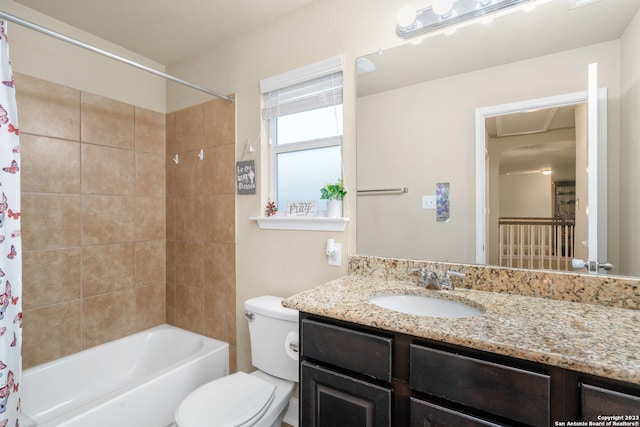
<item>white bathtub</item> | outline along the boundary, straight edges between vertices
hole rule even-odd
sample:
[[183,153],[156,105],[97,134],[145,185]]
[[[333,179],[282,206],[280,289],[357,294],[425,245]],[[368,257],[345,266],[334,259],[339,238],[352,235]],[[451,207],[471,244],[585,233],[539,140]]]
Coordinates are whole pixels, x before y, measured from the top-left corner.
[[164,427],[172,424],[176,407],[192,391],[204,383],[228,374],[229,344],[167,325],[163,325],[23,371],[20,387],[23,418],[20,426],[51,427],[55,426],[74,427]]

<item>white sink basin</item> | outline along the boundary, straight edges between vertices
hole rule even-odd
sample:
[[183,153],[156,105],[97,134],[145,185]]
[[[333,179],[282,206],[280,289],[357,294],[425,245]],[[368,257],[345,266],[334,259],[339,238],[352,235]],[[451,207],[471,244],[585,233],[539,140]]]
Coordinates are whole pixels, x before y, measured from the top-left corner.
[[460,302],[444,299],[418,295],[389,295],[385,296],[370,297],[369,301],[374,304],[387,309],[400,312],[407,314],[432,317],[453,318],[472,317],[481,315],[482,311],[475,307]]

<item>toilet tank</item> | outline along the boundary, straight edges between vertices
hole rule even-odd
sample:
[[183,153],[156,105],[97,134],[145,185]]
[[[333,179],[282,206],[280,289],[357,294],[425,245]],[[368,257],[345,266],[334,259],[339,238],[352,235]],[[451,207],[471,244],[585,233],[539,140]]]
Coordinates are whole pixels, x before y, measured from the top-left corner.
[[279,378],[298,382],[298,350],[299,346],[298,331],[298,310],[286,308],[281,305],[283,298],[272,296],[262,296],[245,301],[246,316],[249,322],[252,362],[253,366],[266,373]]

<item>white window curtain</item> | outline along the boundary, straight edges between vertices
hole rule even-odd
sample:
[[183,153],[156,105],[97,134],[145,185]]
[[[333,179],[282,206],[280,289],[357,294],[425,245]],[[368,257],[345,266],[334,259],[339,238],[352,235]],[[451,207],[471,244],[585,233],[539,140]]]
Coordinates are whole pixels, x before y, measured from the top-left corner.
[[261,92],[264,96],[264,102],[261,116],[266,120],[277,117],[324,107],[342,104],[342,77],[343,57],[340,55],[281,74],[264,80],[260,82]]

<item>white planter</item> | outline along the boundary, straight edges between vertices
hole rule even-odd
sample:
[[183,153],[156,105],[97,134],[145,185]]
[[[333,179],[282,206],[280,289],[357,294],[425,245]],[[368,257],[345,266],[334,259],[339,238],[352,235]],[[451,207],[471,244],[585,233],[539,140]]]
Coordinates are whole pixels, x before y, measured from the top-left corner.
[[335,218],[342,217],[343,215],[343,201],[341,200],[328,200],[327,203],[327,217],[331,218]]

